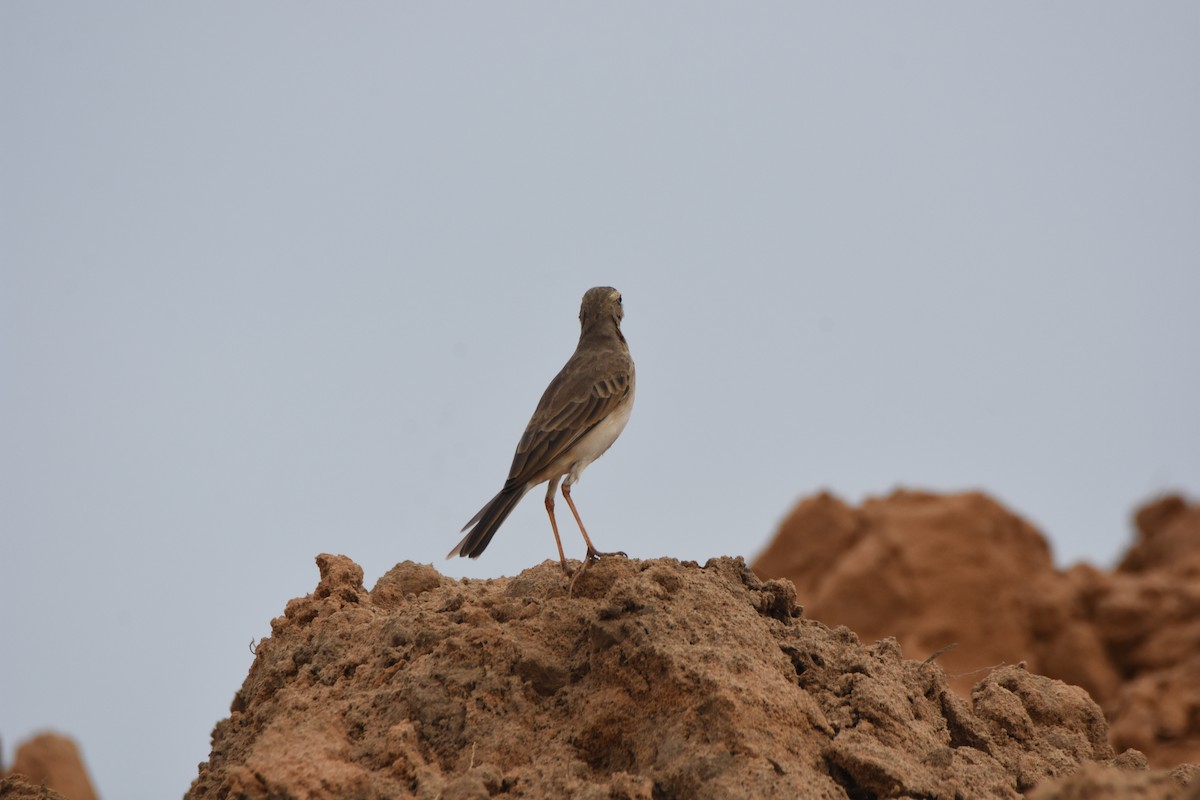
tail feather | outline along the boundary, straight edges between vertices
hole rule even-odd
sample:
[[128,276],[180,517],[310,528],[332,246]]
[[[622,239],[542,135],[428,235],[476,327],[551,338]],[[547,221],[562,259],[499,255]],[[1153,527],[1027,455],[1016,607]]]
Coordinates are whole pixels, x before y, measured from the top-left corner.
[[458,556],[476,558],[484,551],[499,528],[528,490],[525,486],[506,486],[481,509],[463,529],[470,528],[470,532],[448,553],[447,558]]

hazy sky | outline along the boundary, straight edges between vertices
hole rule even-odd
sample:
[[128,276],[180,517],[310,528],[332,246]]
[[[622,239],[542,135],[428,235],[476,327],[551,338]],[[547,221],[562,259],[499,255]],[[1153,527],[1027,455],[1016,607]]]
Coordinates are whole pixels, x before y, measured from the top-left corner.
[[[364,565],[368,587],[398,560],[431,562],[450,575],[508,575],[557,555],[538,492],[526,498],[478,562],[442,561],[464,523],[502,485],[517,440],[544,387],[575,347],[579,298],[593,284],[620,288],[638,377],[637,403],[625,434],[573,492],[596,546],[640,557],[756,554],[797,499],[826,487],[853,502],[898,487],[988,490],[1051,537],[1058,562],[1112,563],[1129,541],[1129,511],[1161,490],[1200,492],[1200,3],[906,3],[55,3],[0,3],[0,599],[6,616],[0,671],[0,732],[8,761],[17,741],[46,726],[77,736],[103,795],[131,799],[181,796],[252,660],[248,647],[291,598],[312,591],[318,552],[344,553]],[[569,556],[584,552],[568,511],[559,504]]]

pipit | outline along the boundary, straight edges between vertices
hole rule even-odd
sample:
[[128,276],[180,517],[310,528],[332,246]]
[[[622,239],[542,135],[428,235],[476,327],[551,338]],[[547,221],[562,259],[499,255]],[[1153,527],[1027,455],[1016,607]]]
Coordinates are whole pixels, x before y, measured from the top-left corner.
[[478,557],[523,496],[537,485],[548,481],[545,503],[564,573],[570,575],[554,513],[554,493],[559,484],[587,545],[584,569],[594,560],[610,554],[595,550],[569,492],[586,467],[609,449],[625,427],[633,405],[635,389],[635,368],[620,326],[624,311],[620,292],[610,287],[595,287],[584,293],[580,311],[581,334],[576,350],[545,391],[518,444],[505,486],[462,529],[469,532],[447,556]]

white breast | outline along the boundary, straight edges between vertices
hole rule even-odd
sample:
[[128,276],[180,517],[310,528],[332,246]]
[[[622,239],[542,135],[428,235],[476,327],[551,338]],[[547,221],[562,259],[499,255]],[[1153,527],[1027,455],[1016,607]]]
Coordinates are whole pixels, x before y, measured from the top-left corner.
[[569,465],[566,483],[570,485],[576,482],[585,468],[609,449],[624,429],[629,419],[633,405],[634,395],[631,391],[627,402],[621,407],[598,424],[581,439],[576,447],[572,449],[572,455],[576,456],[575,460]]

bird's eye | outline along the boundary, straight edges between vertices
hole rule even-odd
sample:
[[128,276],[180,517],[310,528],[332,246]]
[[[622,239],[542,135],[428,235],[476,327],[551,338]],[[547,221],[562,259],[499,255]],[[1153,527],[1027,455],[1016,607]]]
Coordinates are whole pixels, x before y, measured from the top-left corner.
[[623,305],[623,300],[622,296],[618,295],[617,300],[618,305]]

